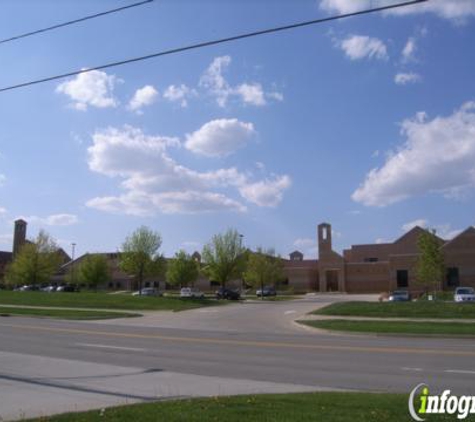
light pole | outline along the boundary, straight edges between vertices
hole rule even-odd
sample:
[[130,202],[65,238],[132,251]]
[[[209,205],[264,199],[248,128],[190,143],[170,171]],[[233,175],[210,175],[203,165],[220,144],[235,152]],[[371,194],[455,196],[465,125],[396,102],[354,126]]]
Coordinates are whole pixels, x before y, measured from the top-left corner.
[[[243,253],[242,249],[243,245],[243,239],[244,235],[243,234],[239,234],[240,244],[240,252],[241,256]],[[241,295],[244,289],[244,281],[242,275],[241,273]]]
[[72,248],[72,254],[71,259],[72,257],[71,264],[71,284],[74,284],[75,279],[74,268],[75,251],[76,243],[73,243],[71,244]]

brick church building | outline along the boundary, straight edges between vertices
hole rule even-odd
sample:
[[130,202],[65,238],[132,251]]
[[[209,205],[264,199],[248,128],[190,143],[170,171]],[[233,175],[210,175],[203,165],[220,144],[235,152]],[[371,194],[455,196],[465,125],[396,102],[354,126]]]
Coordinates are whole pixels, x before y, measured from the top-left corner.
[[[323,223],[318,226],[318,259],[312,260],[303,260],[303,254],[298,251],[291,253],[289,259],[285,261],[285,269],[289,286],[300,292],[313,291],[329,292],[334,291],[353,293],[375,293],[399,289],[420,290],[416,278],[416,269],[419,252],[417,244],[419,236],[425,230],[419,227],[415,227],[395,241],[391,243],[360,245],[354,245],[340,254],[332,249],[332,230],[330,224]],[[446,276],[441,289],[450,290],[458,286],[470,286],[475,287],[475,228],[470,227],[449,241],[436,237],[444,256],[446,271]]]

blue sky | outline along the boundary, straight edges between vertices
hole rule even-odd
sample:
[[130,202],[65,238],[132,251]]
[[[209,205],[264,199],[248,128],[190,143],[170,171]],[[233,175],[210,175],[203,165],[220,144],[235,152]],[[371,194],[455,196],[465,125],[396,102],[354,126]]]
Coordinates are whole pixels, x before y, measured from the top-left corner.
[[[0,93],[0,250],[11,250],[12,222],[20,216],[28,220],[30,237],[43,227],[69,252],[74,241],[77,253],[118,250],[125,237],[142,224],[162,233],[163,251],[168,257],[180,248],[199,251],[212,235],[231,227],[243,234],[246,246],[273,247],[284,256],[297,248],[310,258],[316,256],[316,224],[325,221],[333,224],[335,249],[340,250],[354,244],[395,240],[415,224],[434,228],[448,239],[475,222],[475,30],[475,2],[468,0],[431,0],[423,5],[411,6],[394,13],[370,15],[178,54],[16,90]],[[249,31],[358,10],[395,1],[345,0],[254,1],[156,1],[147,5],[0,46],[1,87],[56,74]],[[22,1],[4,1],[0,6],[0,39],[123,5],[128,1]]]

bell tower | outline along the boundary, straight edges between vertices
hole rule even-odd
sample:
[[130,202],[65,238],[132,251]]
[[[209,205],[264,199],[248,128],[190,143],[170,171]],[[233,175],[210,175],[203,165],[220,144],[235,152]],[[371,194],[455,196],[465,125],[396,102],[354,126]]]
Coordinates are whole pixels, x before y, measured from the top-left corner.
[[21,248],[25,243],[26,242],[26,238],[27,222],[21,219],[19,219],[15,221],[14,231],[13,246],[13,259],[17,255]]
[[322,223],[318,225],[318,239],[319,251],[319,255],[327,255],[332,252],[332,234],[331,225],[327,223]]

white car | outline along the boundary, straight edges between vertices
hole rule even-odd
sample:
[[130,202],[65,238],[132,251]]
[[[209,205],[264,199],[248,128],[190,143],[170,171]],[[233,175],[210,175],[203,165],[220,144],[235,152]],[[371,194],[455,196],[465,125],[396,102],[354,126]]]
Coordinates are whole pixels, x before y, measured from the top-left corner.
[[204,293],[203,293],[199,290],[195,288],[185,287],[180,290],[180,297],[183,298],[196,298],[203,299],[204,297]]
[[475,302],[475,292],[474,288],[470,287],[457,287],[455,290],[454,297],[454,301],[457,302]]
[[132,296],[162,296],[161,291],[160,293],[157,289],[148,287],[149,288],[142,288],[141,291],[137,291],[132,294]]

